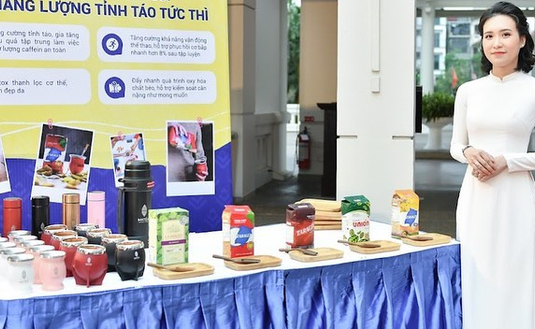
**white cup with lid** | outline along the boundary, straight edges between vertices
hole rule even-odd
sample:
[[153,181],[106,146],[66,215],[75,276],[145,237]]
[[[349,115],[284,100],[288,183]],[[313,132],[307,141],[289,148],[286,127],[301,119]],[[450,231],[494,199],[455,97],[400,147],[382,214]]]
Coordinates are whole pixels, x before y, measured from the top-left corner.
[[19,254],[13,254],[8,256],[7,259],[8,265],[7,269],[7,273],[5,281],[7,285],[9,285],[15,294],[27,294],[32,292],[32,286],[34,279],[34,275],[33,264],[34,256],[30,254],[21,253]]

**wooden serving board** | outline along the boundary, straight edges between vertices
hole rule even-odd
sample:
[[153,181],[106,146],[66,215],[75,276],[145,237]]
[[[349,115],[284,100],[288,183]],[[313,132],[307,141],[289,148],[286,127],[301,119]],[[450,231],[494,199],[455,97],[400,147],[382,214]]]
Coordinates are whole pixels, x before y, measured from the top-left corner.
[[314,220],[315,227],[317,225],[341,225],[341,221],[339,220]]
[[315,213],[315,220],[319,219],[328,220],[341,220],[342,216],[341,212],[336,212],[324,211],[316,210]]
[[334,259],[342,258],[344,253],[343,251],[337,249],[324,247],[316,248],[309,249],[319,252],[316,256],[307,255],[297,250],[295,250],[288,252],[289,256],[294,260],[302,262],[312,262],[329,260]]
[[308,199],[303,199],[295,203],[309,203],[313,205],[316,211],[320,211],[339,212],[341,211],[341,201],[318,199],[306,198]]
[[243,258],[251,258],[258,259],[261,261],[258,263],[246,264],[242,264],[229,261],[224,261],[225,266],[231,269],[238,271],[242,271],[259,269],[263,268],[280,266],[282,259],[269,255],[253,255],[255,256],[240,257]]
[[373,248],[367,248],[355,245],[349,245],[351,251],[352,251],[365,254],[371,254],[385,252],[394,251],[399,250],[401,245],[398,243],[392,241],[384,240],[373,240],[366,243],[379,244],[380,246],[381,247]]
[[316,224],[315,222],[314,229],[317,230],[341,230],[342,227],[341,222],[340,223],[324,224]]
[[193,271],[180,272],[176,272],[164,269],[153,268],[153,274],[157,277],[165,280],[169,280],[182,279],[203,276],[210,275],[214,273],[214,267],[208,264],[202,263],[189,263],[177,265],[177,267],[184,268],[193,268]]
[[408,238],[401,238],[402,242],[409,245],[421,247],[438,245],[443,244],[445,244],[451,242],[451,238],[450,236],[437,233],[424,233],[426,234],[421,234],[416,236],[425,237],[433,237],[433,239],[432,240],[422,241],[413,240]]

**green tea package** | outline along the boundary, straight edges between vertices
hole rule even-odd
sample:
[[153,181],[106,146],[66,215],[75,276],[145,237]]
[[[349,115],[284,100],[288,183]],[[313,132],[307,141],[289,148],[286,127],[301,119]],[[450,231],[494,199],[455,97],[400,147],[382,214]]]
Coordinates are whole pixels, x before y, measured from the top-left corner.
[[343,239],[353,243],[368,241],[370,240],[370,227],[369,223],[370,217],[370,202],[364,195],[358,195],[354,196],[347,196],[341,201],[342,223],[342,227]]
[[173,208],[153,209],[149,209],[149,260],[159,265],[179,264],[188,262],[188,246],[189,224],[189,211],[178,207]]

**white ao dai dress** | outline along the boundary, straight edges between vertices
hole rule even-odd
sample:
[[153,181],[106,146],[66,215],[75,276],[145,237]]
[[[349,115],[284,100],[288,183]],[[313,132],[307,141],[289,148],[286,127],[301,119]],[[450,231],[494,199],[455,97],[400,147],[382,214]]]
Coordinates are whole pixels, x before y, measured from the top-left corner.
[[508,167],[501,173],[485,182],[478,181],[472,174],[472,168],[468,166],[462,185],[457,206],[457,237],[461,243],[461,260],[463,329],[535,329],[535,187],[531,171],[535,169],[535,153],[528,152],[531,133],[535,125],[535,78],[522,72],[515,72],[501,79],[491,74],[485,77],[463,84],[458,90],[455,103],[454,125],[450,150],[453,157],[463,163],[467,162],[461,150],[469,144],[494,156],[504,155]]

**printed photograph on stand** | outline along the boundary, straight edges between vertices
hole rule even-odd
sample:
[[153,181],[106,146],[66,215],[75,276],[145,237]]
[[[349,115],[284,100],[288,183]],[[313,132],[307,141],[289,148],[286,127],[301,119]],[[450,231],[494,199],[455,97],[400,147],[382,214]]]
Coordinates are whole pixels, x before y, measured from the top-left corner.
[[143,133],[134,133],[125,135],[121,134],[110,137],[111,147],[111,151],[113,163],[115,182],[116,187],[122,186],[118,179],[124,178],[125,165],[128,161],[137,160],[146,160],[146,156],[143,138]]
[[168,121],[167,126],[167,196],[196,195],[211,195],[215,193],[214,152],[213,138],[214,126],[212,122],[189,121]]
[[0,140],[0,193],[4,193],[12,191],[11,190],[7,165],[5,157],[4,150],[1,139]]
[[85,205],[90,169],[90,160],[94,133],[93,131],[55,125],[43,124],[41,130],[41,135],[36,162],[31,196],[46,195],[50,197],[50,202],[62,203],[62,195],[65,193],[76,193],[80,194],[80,204]]

